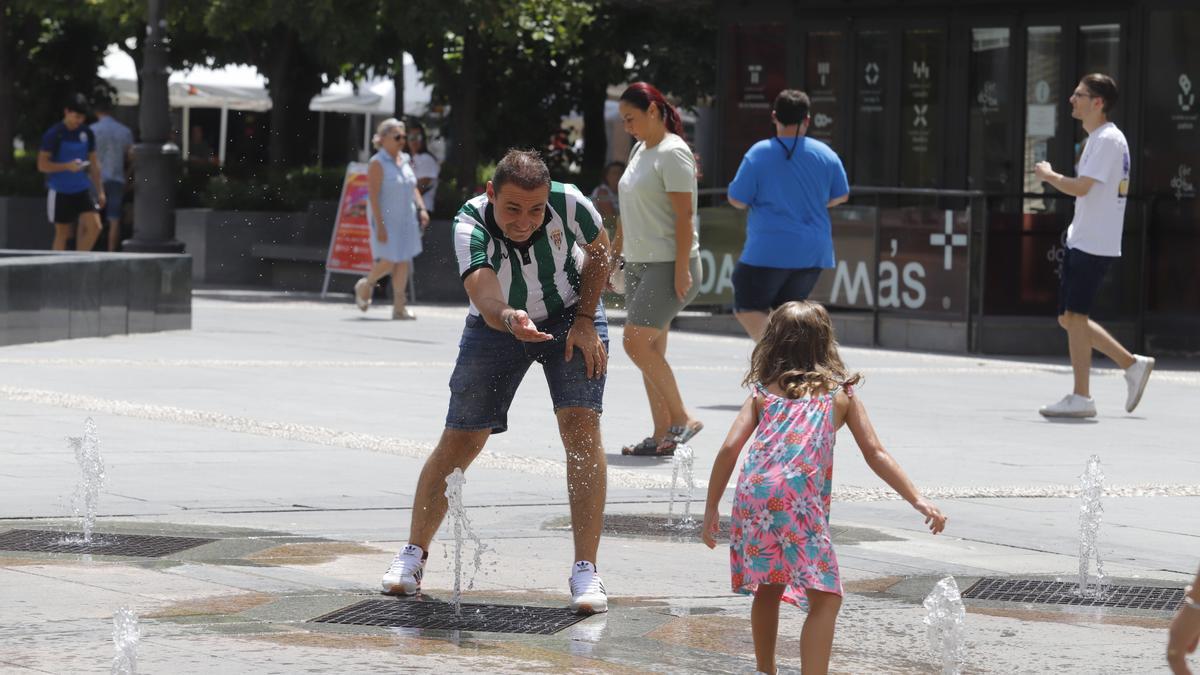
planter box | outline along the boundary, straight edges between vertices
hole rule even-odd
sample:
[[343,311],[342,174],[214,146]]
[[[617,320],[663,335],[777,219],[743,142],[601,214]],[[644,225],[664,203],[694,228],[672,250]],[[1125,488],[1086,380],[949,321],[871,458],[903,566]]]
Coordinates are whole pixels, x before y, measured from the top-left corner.
[[[193,257],[192,280],[198,285],[261,287],[290,291],[320,292],[324,276],[324,266],[337,208],[336,201],[311,202],[308,212],[275,212],[223,211],[208,209],[180,209],[176,211],[176,238],[185,244],[185,250]],[[459,275],[453,246],[451,221],[440,220],[431,222],[424,239],[424,251],[414,262],[414,289],[418,302],[466,303],[467,297]],[[350,292],[357,277],[347,274],[333,274],[329,290],[336,292]]]
[[0,196],[0,249],[23,249],[46,250],[51,248],[53,241],[53,227],[47,219],[46,197]]
[[[332,229],[336,202],[317,201],[312,203],[307,212],[224,211],[209,209],[177,209],[176,214],[176,238],[185,244],[185,249],[193,258],[193,279],[196,284],[273,287],[275,259],[269,254],[273,247],[284,247],[293,258],[297,250],[302,260],[323,259]],[[289,288],[288,290],[319,290],[319,279],[314,289]]]
[[171,330],[185,330],[191,328],[191,258],[186,255],[157,254],[103,253],[0,250],[0,345]]

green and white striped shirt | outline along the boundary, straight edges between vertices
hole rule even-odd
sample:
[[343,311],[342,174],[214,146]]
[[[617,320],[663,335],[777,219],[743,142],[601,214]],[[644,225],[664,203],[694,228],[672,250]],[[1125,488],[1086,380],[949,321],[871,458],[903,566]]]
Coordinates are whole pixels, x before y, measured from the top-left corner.
[[[454,220],[454,242],[461,278],[480,268],[490,268],[496,272],[506,303],[516,309],[525,310],[536,323],[579,302],[580,272],[587,256],[580,246],[593,242],[600,233],[601,215],[575,185],[552,182],[542,227],[535,231],[528,241],[517,244],[508,239],[497,224],[486,194],[474,197],[461,208]],[[470,313],[478,316],[479,312],[472,302]]]

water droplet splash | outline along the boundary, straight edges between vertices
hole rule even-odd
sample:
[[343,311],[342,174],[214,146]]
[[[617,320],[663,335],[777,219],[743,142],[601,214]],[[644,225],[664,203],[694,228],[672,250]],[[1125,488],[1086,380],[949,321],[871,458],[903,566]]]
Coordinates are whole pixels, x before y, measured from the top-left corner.
[[[666,528],[684,531],[694,531],[698,526],[698,522],[690,516],[690,506],[695,486],[694,467],[694,451],[689,445],[678,444],[675,449],[673,459],[673,466],[668,515]],[[677,494],[676,489],[681,473],[686,490],[682,518],[677,522],[673,521],[674,515],[673,510]]]
[[482,557],[487,548],[472,528],[463,503],[462,488],[466,481],[461,469],[455,468],[453,472],[446,476],[446,487],[445,494],[448,504],[448,514],[452,522],[454,538],[454,580],[453,603],[456,616],[461,616],[461,593],[462,559],[464,536],[470,539],[474,545],[473,571],[467,589],[473,588],[475,578],[482,565]]
[[[1105,573],[1103,561],[1098,546],[1098,537],[1103,514],[1102,498],[1104,489],[1104,476],[1098,455],[1091,455],[1084,472],[1081,476],[1080,489],[1081,502],[1080,509],[1080,546],[1077,594],[1083,597],[1101,599],[1107,596],[1109,581]],[[1092,585],[1089,573],[1090,562],[1094,557],[1096,564],[1096,583]]]
[[927,635],[930,648],[941,668],[942,675],[960,675],[965,659],[964,630],[965,610],[955,579],[950,575],[939,581],[922,602],[927,612],[923,621],[927,628]]
[[105,474],[95,422],[90,416],[85,420],[83,436],[68,439],[82,472],[82,479],[76,488],[72,502],[72,509],[76,518],[80,520],[84,543],[92,543],[92,532],[98,508],[99,494],[105,480]]
[[114,612],[112,621],[113,625],[113,631],[112,638],[116,654],[113,659],[111,670],[112,675],[136,675],[136,648],[141,636],[138,624],[138,616],[133,610],[127,607],[121,607],[118,611]]

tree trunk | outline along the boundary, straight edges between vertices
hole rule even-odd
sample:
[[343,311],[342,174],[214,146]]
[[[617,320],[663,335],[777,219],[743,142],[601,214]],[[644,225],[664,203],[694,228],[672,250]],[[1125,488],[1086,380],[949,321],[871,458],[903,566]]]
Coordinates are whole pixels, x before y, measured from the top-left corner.
[[272,101],[268,147],[268,162],[271,169],[282,169],[287,163],[290,120],[290,91],[292,63],[297,48],[295,35],[293,31],[283,28],[276,31],[276,38],[271,41],[277,47],[270,53],[268,69],[268,88]]
[[404,97],[405,83],[404,54],[403,50],[399,50],[396,62],[393,68],[394,102],[393,116],[398,119],[403,120],[405,115],[405,101]]
[[12,166],[14,159],[13,145],[15,124],[14,78],[9,29],[7,18],[8,6],[7,0],[0,0],[0,169],[6,169]]
[[461,71],[452,96],[451,113],[452,118],[451,133],[453,173],[459,188],[464,194],[474,193],[478,158],[478,145],[475,130],[479,99],[480,81],[480,38],[474,30],[465,32]]
[[582,162],[582,177],[584,186],[603,180],[602,172],[608,155],[607,124],[605,118],[605,106],[607,99],[607,85],[601,69],[590,69],[586,71],[582,85],[582,103],[584,152]]

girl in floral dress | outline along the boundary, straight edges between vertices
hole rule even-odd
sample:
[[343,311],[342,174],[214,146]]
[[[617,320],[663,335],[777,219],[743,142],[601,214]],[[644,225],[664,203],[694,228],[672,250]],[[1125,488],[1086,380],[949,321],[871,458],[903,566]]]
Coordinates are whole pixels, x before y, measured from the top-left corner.
[[711,475],[702,538],[710,548],[715,547],[719,521],[718,507],[744,444],[754,434],[737,486],[731,515],[730,548],[733,591],[754,596],[751,619],[758,671],[775,674],[775,650],[781,599],[808,611],[800,639],[803,674],[827,673],[836,621],[843,593],[829,528],[829,512],[835,430],[847,423],[870,468],[923,515],[933,535],[942,531],[947,518],[933,504],[924,499],[896,461],[883,448],[853,387],[861,376],[848,374],[839,356],[831,320],[821,304],[806,302],[788,302],[771,313],[761,341],[756,345],[745,382],[753,391],[742,407],[715,459]]

